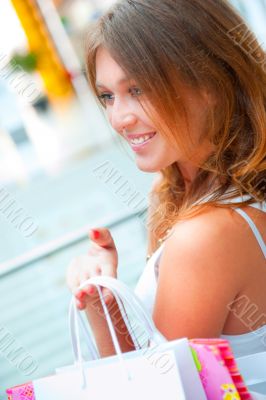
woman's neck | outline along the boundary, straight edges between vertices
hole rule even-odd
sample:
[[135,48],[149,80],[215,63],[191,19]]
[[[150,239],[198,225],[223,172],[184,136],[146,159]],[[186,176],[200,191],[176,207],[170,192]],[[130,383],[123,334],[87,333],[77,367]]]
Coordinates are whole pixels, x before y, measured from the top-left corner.
[[192,165],[193,164],[185,163],[178,163],[178,166],[184,180],[186,193],[188,191],[192,183],[196,176],[199,169],[199,168]]
[[[199,170],[199,166],[196,165],[189,160],[185,160],[183,161],[178,161],[177,163],[184,180],[186,193],[188,191],[197,174]],[[214,148],[212,144],[208,142],[208,143],[205,142],[199,149],[198,147],[196,154],[190,159],[194,159],[198,164],[198,165],[205,161],[206,160],[214,150]]]

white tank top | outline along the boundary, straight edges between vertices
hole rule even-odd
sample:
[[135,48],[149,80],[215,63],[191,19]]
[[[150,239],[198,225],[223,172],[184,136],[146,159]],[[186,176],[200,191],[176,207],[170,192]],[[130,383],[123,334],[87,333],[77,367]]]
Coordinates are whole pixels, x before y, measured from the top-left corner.
[[[158,271],[160,258],[164,247],[165,241],[153,254],[148,261],[138,282],[135,289],[135,292],[145,305],[147,310],[152,313],[157,287]],[[266,323],[264,326],[254,331],[238,335],[221,335],[221,338],[227,339],[230,343],[235,356],[236,357],[240,357],[264,351],[266,351]],[[241,208],[234,208],[247,222],[252,230],[266,259],[266,246],[260,233],[253,221]],[[266,212],[266,201],[262,203],[256,203],[249,205],[262,211]],[[236,201],[245,201],[247,197],[251,197],[247,195],[248,196],[239,197],[229,200],[224,201],[222,203]]]

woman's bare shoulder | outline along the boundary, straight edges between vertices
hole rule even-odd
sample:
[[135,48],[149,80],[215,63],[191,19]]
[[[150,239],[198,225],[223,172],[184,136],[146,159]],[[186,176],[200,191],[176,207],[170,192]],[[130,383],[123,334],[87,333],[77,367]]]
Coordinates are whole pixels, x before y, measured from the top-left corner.
[[192,243],[193,238],[195,242],[200,241],[207,241],[213,242],[219,236],[219,242],[223,239],[220,235],[228,231],[229,236],[233,237],[237,232],[237,226],[234,220],[234,212],[229,208],[223,208],[212,206],[207,206],[203,211],[188,219],[180,220],[175,224],[173,226],[172,230],[172,234],[181,234],[181,236],[187,235],[191,238],[190,243]]
[[[223,208],[214,206],[208,206],[205,211],[187,220],[177,222],[173,227],[172,234],[175,234],[179,241],[186,237],[191,246],[213,246],[217,248],[225,249],[229,252],[227,256],[232,256],[235,260],[235,265],[239,264],[241,268],[247,263],[250,265],[248,259],[252,252],[254,258],[256,253],[260,257],[260,250],[257,244],[255,236],[246,220],[234,210],[230,207]],[[251,207],[246,207],[245,211],[256,224],[264,239],[265,231],[265,225],[263,229],[262,215],[266,219],[265,213]]]
[[166,242],[164,252],[178,259],[182,253],[190,259],[193,266],[193,255],[197,254],[198,259],[207,266],[208,264],[213,271],[216,270],[217,277],[228,273],[228,276],[236,276],[241,273],[242,278],[236,283],[240,286],[244,284],[245,274],[245,270],[248,275],[248,271],[245,269],[246,259],[246,255],[243,246],[246,240],[240,235],[241,227],[238,220],[236,220],[235,212],[229,208],[222,208],[210,206],[203,212],[189,219],[180,221],[174,225]]

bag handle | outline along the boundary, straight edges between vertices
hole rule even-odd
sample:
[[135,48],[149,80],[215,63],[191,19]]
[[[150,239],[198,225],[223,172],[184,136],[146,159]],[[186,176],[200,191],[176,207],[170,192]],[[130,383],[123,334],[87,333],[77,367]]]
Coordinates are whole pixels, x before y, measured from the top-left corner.
[[[75,360],[75,365],[79,368],[81,376],[81,388],[84,389],[87,387],[87,381],[85,373],[84,362],[82,356],[80,335],[79,324],[81,320],[80,315],[75,305],[75,300],[73,295],[70,305],[69,316],[71,339],[73,352]],[[122,373],[126,373],[126,379],[130,381],[131,377],[130,374],[126,366],[118,340],[112,323],[111,318],[101,292],[101,288],[98,286],[96,286],[105,315],[108,326],[114,346],[115,350],[120,362],[120,364],[123,368],[122,369]],[[94,345],[92,341],[91,335],[86,334],[87,338],[87,345],[91,354],[91,355],[96,354],[96,350]]]
[[148,334],[150,339],[157,345],[165,342],[166,340],[162,334],[158,331],[151,317],[145,308],[140,300],[130,288],[122,282],[114,278],[107,276],[95,276],[83,283],[80,287],[81,288],[85,287],[87,284],[91,284],[100,286],[110,290],[114,294],[116,299],[120,299],[124,303],[132,310],[134,315],[141,320],[142,326]]
[[[86,344],[89,354],[90,360],[95,360],[100,359],[100,356],[98,350],[95,345],[92,339],[92,333],[88,328],[88,324],[85,323],[80,313],[75,306],[75,302],[74,298],[72,298],[69,310],[69,322],[70,338],[72,347],[73,355],[76,364],[78,363],[80,358],[78,351],[78,343],[77,330],[80,324],[82,331],[86,339]],[[122,315],[123,320],[127,328],[128,332],[131,332],[131,337],[135,347],[138,351],[142,347],[140,346],[132,328],[122,302],[117,294],[115,292],[114,297],[117,302]],[[75,319],[78,319],[79,324],[76,328]]]
[[[98,351],[92,340],[91,333],[88,328],[88,326],[84,321],[80,313],[77,309],[75,303],[75,299],[72,297],[71,302],[69,309],[69,322],[70,338],[72,347],[73,355],[76,364],[79,358],[78,349],[77,330],[81,325],[83,334],[86,340],[85,341],[89,354],[91,360],[96,360],[100,358]],[[76,321],[79,323],[76,325]]]
[[[102,295],[101,288],[102,287],[109,289],[113,294],[121,307],[121,302],[126,303],[134,312],[137,317],[141,319],[142,326],[148,334],[152,342],[157,345],[165,342],[166,340],[157,330],[151,317],[147,313],[142,304],[135,294],[123,283],[111,277],[97,276],[89,279],[82,284],[79,288],[81,289],[89,284],[96,286],[112,340],[116,353],[122,365],[124,366],[123,371],[127,373],[127,379],[130,379],[130,375],[125,365],[124,359],[114,327],[112,322],[111,317]],[[81,368],[82,378],[82,386],[86,387],[86,380],[84,370],[84,363],[81,350],[79,324],[81,318],[75,304],[75,299],[73,295],[70,305],[69,316],[71,340],[75,363]],[[98,357],[97,351],[91,337],[91,333],[86,328],[82,320],[83,331],[85,328],[86,334],[87,344],[90,353],[94,359]],[[120,309],[121,313],[125,315],[124,310]]]

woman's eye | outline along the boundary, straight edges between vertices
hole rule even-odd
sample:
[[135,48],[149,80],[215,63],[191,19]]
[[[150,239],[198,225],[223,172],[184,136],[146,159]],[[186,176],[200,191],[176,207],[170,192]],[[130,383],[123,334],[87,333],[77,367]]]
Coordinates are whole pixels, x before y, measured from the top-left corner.
[[130,89],[130,93],[135,96],[140,96],[142,94],[142,90],[140,88],[136,87]]
[[98,96],[98,97],[102,104],[105,105],[109,104],[114,100],[114,96],[111,94],[107,93],[103,93]]
[[[112,105],[114,101],[115,97],[113,94],[109,93],[102,93],[98,95],[98,97],[103,106]],[[142,90],[140,88],[136,87],[133,87],[129,89],[129,93],[134,97],[137,97],[141,95],[142,94]]]

